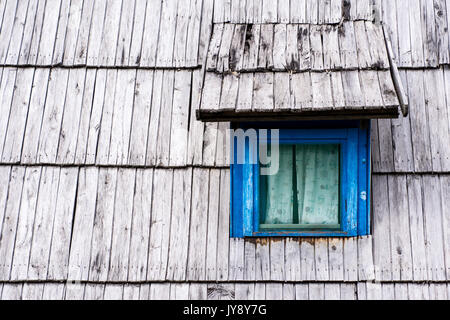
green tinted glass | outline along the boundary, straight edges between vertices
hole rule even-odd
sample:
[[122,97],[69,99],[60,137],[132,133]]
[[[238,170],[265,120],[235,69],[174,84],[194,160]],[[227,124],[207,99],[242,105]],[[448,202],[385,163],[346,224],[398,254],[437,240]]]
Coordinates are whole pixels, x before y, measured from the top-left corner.
[[281,144],[279,148],[279,171],[273,175],[260,175],[260,230],[331,229],[339,229],[340,225],[339,213],[340,159],[340,148],[338,144]]

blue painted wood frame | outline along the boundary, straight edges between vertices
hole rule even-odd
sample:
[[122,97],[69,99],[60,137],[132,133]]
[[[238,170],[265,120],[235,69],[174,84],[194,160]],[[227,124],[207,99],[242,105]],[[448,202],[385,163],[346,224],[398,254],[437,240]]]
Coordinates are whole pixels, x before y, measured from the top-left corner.
[[[357,121],[345,128],[297,129],[279,129],[280,143],[322,143],[326,144],[335,143],[341,144],[341,199],[340,204],[341,230],[319,230],[291,231],[287,230],[267,231],[259,231],[259,164],[251,164],[249,160],[249,146],[247,141],[245,146],[246,156],[244,164],[231,164],[231,206],[230,231],[231,236],[239,238],[248,237],[268,237],[275,236],[308,237],[346,237],[370,234],[370,124],[365,128],[360,128]],[[272,128],[277,127],[271,124]]]

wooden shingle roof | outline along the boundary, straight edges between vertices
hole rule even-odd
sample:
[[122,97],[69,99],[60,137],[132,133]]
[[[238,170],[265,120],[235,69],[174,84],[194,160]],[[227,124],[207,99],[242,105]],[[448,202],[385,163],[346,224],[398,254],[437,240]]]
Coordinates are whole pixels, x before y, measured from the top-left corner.
[[206,63],[206,72],[200,107],[196,116],[203,121],[244,120],[268,120],[318,118],[381,118],[398,117],[400,105],[407,104],[406,99],[399,100],[399,96],[403,95],[395,65],[391,62],[390,50],[385,39],[382,26],[369,21],[350,21],[340,24],[237,24],[227,23],[214,25]]

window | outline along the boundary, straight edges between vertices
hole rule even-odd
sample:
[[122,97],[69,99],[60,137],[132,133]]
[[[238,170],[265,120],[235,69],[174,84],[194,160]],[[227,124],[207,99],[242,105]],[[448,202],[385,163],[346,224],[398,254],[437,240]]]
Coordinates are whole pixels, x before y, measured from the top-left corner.
[[[231,201],[232,205],[231,230],[232,237],[301,236],[353,236],[369,234],[370,225],[369,221],[370,149],[370,130],[368,121],[321,122],[271,123],[248,123],[234,124],[234,129],[242,129],[245,134],[245,139],[233,137],[234,146],[233,161],[231,168]],[[245,157],[240,162],[237,160],[240,147]],[[256,135],[256,147],[252,145],[251,135]]]

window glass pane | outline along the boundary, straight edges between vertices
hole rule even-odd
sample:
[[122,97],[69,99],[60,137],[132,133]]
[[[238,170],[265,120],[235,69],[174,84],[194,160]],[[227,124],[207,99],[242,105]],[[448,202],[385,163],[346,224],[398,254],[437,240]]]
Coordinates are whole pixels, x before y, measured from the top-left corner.
[[339,144],[280,144],[279,149],[279,171],[273,175],[260,175],[260,229],[339,229],[339,191],[340,179],[339,160]]

